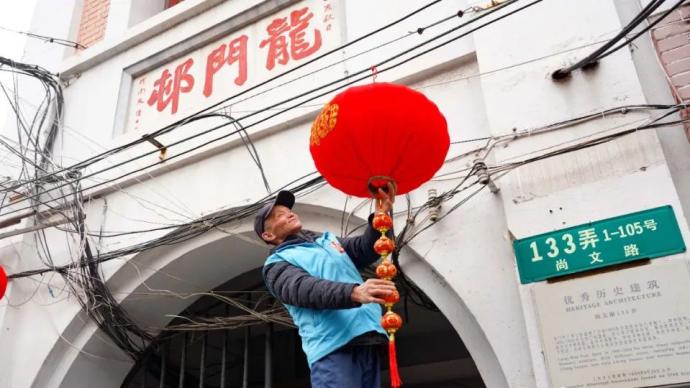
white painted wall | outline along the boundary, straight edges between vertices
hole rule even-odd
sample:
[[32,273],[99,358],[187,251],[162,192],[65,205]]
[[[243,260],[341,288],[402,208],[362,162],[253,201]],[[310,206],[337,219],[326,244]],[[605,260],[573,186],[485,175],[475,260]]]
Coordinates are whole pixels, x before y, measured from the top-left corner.
[[[518,238],[660,205],[673,204],[687,242],[689,235],[686,219],[687,197],[681,194],[689,166],[677,136],[671,140],[660,132],[642,132],[607,144],[523,167],[498,180],[499,194],[483,190],[455,212],[416,238],[403,259],[403,266],[439,305],[461,336],[489,387],[548,387],[529,286],[519,285],[510,239],[511,234]],[[637,59],[624,49],[603,61],[595,72],[575,72],[569,82],[553,83],[549,73],[587,54],[600,41],[612,36],[625,21],[616,2],[596,0],[551,0],[538,5],[378,77],[378,81],[400,81],[427,94],[447,117],[452,141],[505,134],[624,104],[667,102],[648,73],[654,69],[654,62]],[[60,70],[71,83],[65,90],[66,110],[57,155],[64,163],[79,160],[144,134],[118,132],[117,109],[127,69],[153,67],[168,57],[218,36],[244,19],[232,16],[249,9],[248,18],[270,7],[289,5],[287,1],[242,0],[225,2],[195,0],[149,18],[127,29],[114,26],[104,44],[63,60],[65,53],[56,51],[50,56],[27,56],[27,60]],[[27,303],[15,308],[0,302],[2,324],[0,364],[0,387],[86,386],[93,378],[116,387],[130,368],[122,353],[101,338],[73,300],[50,296],[47,286],[59,291],[63,284],[57,276],[13,282],[10,297]],[[124,231],[189,220],[218,210],[254,202],[266,195],[257,171],[239,140],[230,138],[136,176],[116,187],[99,190],[106,197],[87,203],[87,224],[94,230]],[[102,266],[113,291],[138,321],[163,326],[162,311],[179,311],[189,300],[146,305],[131,298],[133,292],[148,287],[186,291],[212,288],[237,271],[259,265],[265,249],[238,238],[213,232],[184,244],[109,262]],[[315,169],[306,147],[311,121],[328,97],[322,97],[316,103],[250,129],[273,189]],[[491,165],[609,129],[624,128],[649,118],[642,114],[608,117],[545,135],[534,135],[493,150],[486,160]],[[332,1],[344,9],[343,43],[419,7],[417,1]],[[345,196],[331,189],[323,189],[299,200],[310,227],[338,229]],[[343,51],[345,58],[467,7],[456,2],[443,2],[381,37]],[[338,72],[366,69],[380,60],[459,23],[455,20],[346,62]],[[74,10],[64,6],[52,14],[41,8],[33,24],[67,36]],[[9,272],[40,268],[31,237],[25,238]],[[48,230],[47,235],[57,264],[69,262],[69,254],[63,231]],[[444,176],[411,193],[413,205],[425,202],[427,189],[447,190],[458,183]],[[155,237],[161,232],[108,239],[101,249],[116,249]],[[146,143],[91,168],[90,172],[153,149]],[[165,145],[207,127],[211,122],[190,125],[160,139]],[[448,162],[439,173],[447,173],[471,166],[473,155]],[[155,154],[100,177],[111,177],[158,160]],[[219,246],[245,254],[246,262],[228,264]],[[464,143],[451,146],[449,157],[458,155],[484,143]],[[232,232],[248,237],[252,232],[246,223],[226,226]],[[261,102],[298,92],[287,86],[264,98]],[[166,274],[182,275],[192,273],[194,284],[183,284]],[[189,266],[190,257],[209,260],[204,267]],[[171,157],[194,144],[168,150]],[[687,254],[658,260],[687,260]],[[315,83],[334,75],[335,71],[313,79]],[[245,109],[255,109],[262,104],[248,101]],[[366,218],[366,209],[354,215],[360,220]],[[130,263],[142,266],[141,275]]]

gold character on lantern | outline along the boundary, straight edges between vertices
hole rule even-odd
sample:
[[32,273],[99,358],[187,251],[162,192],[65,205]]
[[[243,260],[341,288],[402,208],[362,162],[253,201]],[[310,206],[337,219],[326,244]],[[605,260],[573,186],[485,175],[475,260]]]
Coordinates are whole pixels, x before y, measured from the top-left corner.
[[319,145],[322,139],[326,137],[335,127],[337,123],[337,119],[339,108],[338,104],[327,104],[322,110],[321,112],[314,122],[311,129],[310,144],[312,145]]

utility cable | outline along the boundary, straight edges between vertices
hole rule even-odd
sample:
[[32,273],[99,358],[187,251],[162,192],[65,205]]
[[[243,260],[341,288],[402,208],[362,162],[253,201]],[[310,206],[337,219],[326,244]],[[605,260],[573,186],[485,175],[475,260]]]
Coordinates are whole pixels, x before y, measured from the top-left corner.
[[24,35],[28,37],[36,39],[41,40],[47,43],[52,43],[74,48],[77,49],[86,49],[86,47],[76,42],[71,41],[63,39],[57,38],[26,32],[11,29],[0,26],[0,30],[14,33]]
[[[391,70],[451,43],[476,31],[543,1],[536,0],[532,2],[489,21],[411,57],[389,66],[378,70],[379,74]],[[469,21],[451,29],[428,40],[378,63],[374,66],[378,67],[413,51],[469,24],[500,10],[518,0],[514,0],[505,3]],[[243,127],[246,129],[255,126],[291,110],[303,104],[314,100],[371,77],[370,73],[361,77],[307,99]],[[355,76],[369,72],[369,68],[367,68],[322,86],[272,105],[259,111],[250,113],[236,120],[242,120],[307,95]],[[170,160],[196,150],[204,146],[226,138],[238,132],[234,131],[228,134],[217,137],[201,145],[169,157],[165,160]],[[227,126],[230,123],[224,123],[175,142],[169,145],[168,148]],[[149,152],[88,175],[83,177],[86,178],[141,158],[158,152],[158,150],[153,150]],[[111,179],[113,181],[165,162],[159,161],[150,165]],[[19,208],[6,213],[4,215],[12,214],[27,208]],[[102,186],[105,182],[90,187],[84,190]],[[57,188],[47,189],[43,194]],[[193,119],[199,119],[205,116],[201,116]]]
[[663,20],[671,13],[684,4],[685,0],[680,0],[666,11],[654,21],[641,30],[636,33],[631,37],[626,39],[625,41],[596,57],[593,61],[599,61],[604,58],[633,42],[637,38],[651,29],[657,24]]
[[552,75],[552,78],[559,80],[567,78],[572,71],[591,65],[596,61],[599,56],[605,52],[623,38],[641,23],[659,7],[665,0],[652,0],[615,36],[609,41],[581,60],[570,66],[556,70]]
[[[196,117],[236,98],[242,96],[267,84],[294,72],[320,60],[334,53],[338,53],[344,49],[381,32],[402,22],[436,4],[443,0],[435,0],[405,15],[398,19],[348,42],[342,45],[294,67],[244,90],[226,98],[216,103],[178,120],[148,135],[152,137],[155,137],[175,129],[185,124]],[[63,168],[47,176],[56,175],[69,171],[81,169],[106,157],[113,154],[130,148],[145,141],[145,139],[138,139],[90,157],[85,160]]]

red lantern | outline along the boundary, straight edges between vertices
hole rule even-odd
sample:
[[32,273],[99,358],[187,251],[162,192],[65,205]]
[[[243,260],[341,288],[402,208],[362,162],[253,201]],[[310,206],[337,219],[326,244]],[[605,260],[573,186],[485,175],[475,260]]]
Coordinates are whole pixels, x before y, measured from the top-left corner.
[[402,319],[396,312],[388,311],[382,316],[381,321],[382,326],[387,332],[391,333],[395,333],[402,325]]
[[385,261],[376,267],[376,274],[378,278],[391,280],[393,278],[397,275],[397,269],[394,264],[389,261]]
[[398,291],[394,291],[384,297],[386,307],[388,307],[394,305],[394,304],[399,302],[400,298],[399,292]]
[[[434,103],[418,92],[401,85],[385,83],[375,83],[367,85],[352,87],[339,94],[324,107],[312,125],[310,140],[310,150],[317,169],[332,186],[348,194],[361,197],[378,197],[378,188],[385,188],[390,181],[395,187],[398,195],[407,193],[432,178],[444,162],[450,143],[446,121]],[[394,264],[390,262],[389,255],[395,250],[395,242],[384,234],[393,227],[391,216],[378,211],[371,225],[383,235],[374,243],[374,250],[382,257],[382,262],[376,269],[377,277],[390,280],[395,277],[398,271]],[[398,371],[395,341],[395,333],[402,325],[402,318],[392,311],[392,306],[400,300],[397,291],[385,299],[386,312],[381,319],[381,324],[389,335],[389,368],[392,387],[397,388],[402,384]]]
[[4,296],[6,289],[8,281],[7,276],[2,266],[0,266],[0,299]]
[[446,121],[435,104],[420,93],[404,86],[387,83],[373,83],[368,85],[352,87],[339,94],[324,107],[311,127],[310,150],[317,169],[332,186],[348,194],[361,197],[370,197],[370,187],[384,187],[388,180],[397,183],[397,195],[405,194],[429,180],[443,164],[449,147],[449,138]]
[[384,233],[393,228],[393,223],[392,219],[388,214],[381,212],[377,211],[375,215],[372,220],[372,225],[374,229],[381,231]]
[[394,241],[388,238],[389,237],[382,236],[375,242],[374,247],[374,251],[381,256],[386,256],[391,253],[395,249],[395,245]]

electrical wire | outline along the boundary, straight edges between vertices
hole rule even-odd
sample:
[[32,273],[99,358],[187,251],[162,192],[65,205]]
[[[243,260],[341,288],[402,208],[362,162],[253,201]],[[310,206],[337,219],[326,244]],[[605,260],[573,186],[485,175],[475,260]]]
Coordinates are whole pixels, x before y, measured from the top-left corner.
[[[572,71],[589,66],[592,66],[602,54],[606,53],[609,49],[633,30],[640,24],[644,22],[665,0],[652,0],[614,37],[609,41],[593,52],[584,58],[572,65],[559,69],[552,74],[552,77],[557,80],[567,78]],[[624,46],[619,46],[615,49],[617,50]],[[614,51],[612,51],[605,55],[608,55]]]
[[[379,74],[393,69],[421,56],[429,53],[485,27],[541,2],[543,0],[536,0],[532,2],[489,21],[411,57],[389,66],[378,70]],[[518,0],[513,0],[504,3],[497,7],[469,21],[451,29],[428,40],[378,63],[374,66],[378,67],[428,44],[442,37],[506,7]],[[319,94],[245,126],[245,129],[255,126],[291,110],[300,105],[332,93],[345,87],[366,79],[372,75],[368,74],[348,82],[335,88]],[[272,105],[264,110],[275,107],[320,90],[325,86],[330,86],[369,71],[367,68],[304,93]],[[172,156],[165,160],[173,159],[194,151],[209,144],[214,143],[238,132],[234,131],[228,134],[217,137],[198,146]],[[224,127],[229,124],[225,123],[172,143],[170,147],[211,132]],[[119,166],[157,152],[159,151],[155,150],[114,165]],[[137,172],[143,171],[145,167],[112,179],[117,180]],[[240,118],[236,122],[258,114],[254,112]],[[5,215],[16,213],[27,208],[21,208],[5,213]],[[159,161],[147,166],[151,167],[165,162]],[[101,170],[86,176],[91,176],[106,170]],[[102,184],[97,184],[86,189],[102,186]],[[205,118],[205,115],[195,119]]]
[[[639,130],[656,128],[673,125],[677,125],[679,121],[664,123],[656,123],[660,120],[682,109],[683,105],[673,106],[673,108],[669,111],[649,124],[633,128],[623,132],[626,134]],[[199,220],[189,224],[179,225],[174,225],[146,230],[140,231],[132,231],[116,234],[118,236],[129,234],[144,233],[157,230],[162,230],[186,227],[195,224],[203,224],[209,221],[203,221]],[[561,126],[568,122],[579,123],[585,118],[597,116],[602,117],[600,113],[583,116],[582,118],[571,119],[555,124],[548,125],[541,128],[553,128]],[[246,211],[252,208],[258,210],[266,200],[265,197],[263,201],[248,206],[240,210],[240,213],[247,213],[251,214],[251,211]],[[455,194],[457,188],[439,196],[440,200],[447,199]],[[428,203],[418,208],[413,219],[424,209],[435,203]],[[126,254],[136,252],[136,249],[129,248],[120,252]],[[474,172],[472,168],[467,176],[459,183],[462,184]],[[620,112],[622,108],[616,108],[605,111]],[[492,172],[499,172],[496,166],[492,166]],[[322,178],[318,176],[314,182],[322,182]],[[23,276],[18,274],[8,276],[11,278]],[[116,256],[118,253],[109,253],[108,257]],[[315,173],[313,172],[303,177],[304,178]],[[233,215],[227,214],[227,217],[233,218]],[[402,235],[404,239],[405,229],[403,229]],[[53,269],[49,269],[39,273],[51,271]],[[589,146],[597,145],[596,141]],[[555,155],[560,154],[562,151],[554,154]],[[223,218],[223,224],[226,218]],[[665,105],[657,105],[661,107]],[[509,167],[517,166],[515,165]]]
[[71,41],[63,39],[57,38],[36,34],[29,32],[25,32],[11,29],[0,26],[0,30],[14,33],[24,35],[31,38],[41,40],[47,43],[52,43],[65,46],[70,47],[77,49],[86,49],[86,47],[76,42]]
[[[169,147],[176,145],[181,143],[198,137],[210,132],[221,128],[226,125],[220,125],[205,131],[195,134],[195,135],[174,143],[168,146]],[[272,106],[253,113],[242,118],[249,117],[262,112],[268,110],[285,103],[293,100],[295,98],[290,98],[281,102]],[[207,114],[208,115],[201,115],[187,119],[184,124],[188,124],[199,119],[211,117],[215,116]],[[154,153],[159,151],[152,151],[142,155],[138,158],[131,159],[125,162],[116,164],[115,167],[117,167],[129,162]],[[404,17],[386,27],[387,28],[407,18],[408,17]],[[427,7],[425,6],[407,16],[410,16],[423,9]],[[92,174],[86,177],[92,176],[97,173],[103,172],[108,170],[101,170],[97,172]],[[143,142],[140,138],[134,142],[130,143],[130,144]],[[360,74],[365,71],[369,69],[365,69],[357,73]],[[164,132],[157,132],[156,135],[157,136]],[[328,85],[336,84],[339,81],[337,81]],[[313,91],[317,91],[319,88],[312,90]],[[284,110],[279,113],[283,113],[286,111]],[[341,79],[346,79],[349,77],[345,77]],[[222,137],[218,140],[225,138],[226,137]],[[235,119],[234,123],[238,122]],[[348,44],[354,43],[353,41]],[[307,94],[312,91],[305,93]],[[10,187],[13,189],[15,187]],[[2,210],[1,206],[0,210]],[[257,123],[253,124],[256,125]]]
[[[118,344],[130,349],[130,354],[140,355],[142,351],[140,342],[145,344],[148,333],[144,332],[131,336],[123,336],[123,331],[114,331],[113,328],[132,330],[137,330],[126,317],[117,312],[107,311],[112,309],[114,300],[102,281],[97,264],[119,257],[164,245],[175,244],[197,236],[217,226],[253,215],[257,209],[269,201],[270,197],[248,206],[232,209],[208,216],[182,226],[177,225],[178,229],[160,238],[120,250],[95,255],[91,252],[88,232],[83,223],[83,199],[79,197],[84,191],[79,185],[79,180],[83,177],[77,177],[72,193],[75,198],[72,203],[77,214],[77,230],[80,234],[80,260],[66,266],[48,268],[43,272],[55,271],[70,279],[72,285],[81,282],[86,290],[90,290],[94,293],[88,296],[99,295],[103,300],[85,299],[84,304],[86,310],[100,323],[99,327],[111,336]],[[325,184],[319,176],[291,190],[303,196],[321,187]],[[454,189],[442,194],[438,203],[448,201],[459,193],[477,184],[473,183],[469,186],[461,187],[476,170],[472,169],[467,175]],[[411,291],[412,296],[419,303],[433,307],[433,303],[421,298],[424,294],[403,275],[401,279]],[[417,235],[432,226],[428,225],[415,231],[409,228],[410,237],[405,237],[406,229],[400,239],[402,248]],[[421,211],[436,204],[435,200],[417,208],[414,217],[410,217],[411,211],[408,200],[408,220],[419,215]],[[484,185],[454,206],[443,217],[455,210],[485,187]],[[13,279],[38,274],[37,270],[10,275]],[[502,171],[497,165],[493,172],[505,173],[519,165],[506,165]],[[659,127],[670,123],[659,123],[645,128]],[[258,156],[255,162],[261,171],[263,171]],[[215,323],[194,321],[192,325]],[[237,132],[246,133],[245,127],[241,127]],[[79,270],[79,280],[74,270]],[[585,148],[595,145],[584,144]],[[250,148],[250,142],[244,145]],[[264,176],[268,191],[270,191]],[[78,294],[76,287],[73,291]],[[634,130],[644,129],[640,127]]]
[[[84,200],[82,196],[84,191],[80,183],[83,178],[83,174],[72,171],[64,177],[71,187],[71,193],[63,194],[63,197],[73,195],[73,200],[66,205],[71,207],[71,214],[76,215],[72,220],[73,225],[79,235],[77,241],[78,249],[73,253],[79,258],[68,265],[59,267],[54,266],[43,231],[35,236],[38,244],[43,250],[43,256],[48,269],[61,274],[86,313],[107,336],[133,359],[139,359],[152,339],[148,332],[140,328],[133,322],[111,294],[102,278],[99,264],[107,260],[128,254],[121,250],[113,251],[106,254],[92,253],[89,234],[84,223],[85,213],[83,206]],[[233,211],[201,218],[198,223],[176,230],[162,238],[136,246],[132,252],[138,252],[158,246],[181,242],[194,237],[218,225],[253,214],[262,203],[255,203],[254,208],[246,207]],[[326,185],[320,176],[292,189],[297,193],[305,195]],[[41,164],[32,166],[38,171],[43,166],[51,162],[50,153],[55,131],[51,131],[46,142],[51,147],[45,146],[41,153]],[[263,175],[263,171],[260,161],[250,140],[242,139]],[[269,193],[270,189],[264,175],[264,182]],[[247,133],[242,126],[236,132]],[[62,191],[64,184],[58,188]],[[19,120],[21,115],[16,111]],[[62,102],[59,100],[60,111]],[[437,48],[451,41],[447,41]],[[26,125],[19,125],[25,129]]]
[[[250,87],[238,93],[228,97],[216,103],[178,120],[162,128],[151,133],[150,136],[155,137],[167,133],[188,123],[196,117],[216,108],[248,93],[320,60],[332,54],[341,52],[342,50],[359,42],[369,38],[402,22],[438,3],[443,0],[436,0],[426,4],[394,21],[350,41],[340,46],[296,66],[268,79]],[[74,170],[82,169],[110,155],[123,151],[146,141],[145,139],[138,139],[93,156],[73,165],[58,170],[43,178],[49,178],[53,175],[59,175]]]
[[651,29],[657,24],[664,19],[671,13],[683,5],[686,0],[680,0],[677,2],[654,21],[636,33],[631,37],[626,39],[625,41],[603,53],[596,57],[593,61],[599,61],[633,42],[637,38]]

